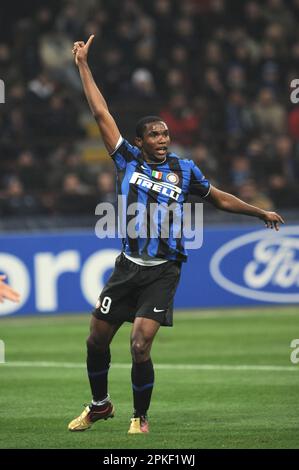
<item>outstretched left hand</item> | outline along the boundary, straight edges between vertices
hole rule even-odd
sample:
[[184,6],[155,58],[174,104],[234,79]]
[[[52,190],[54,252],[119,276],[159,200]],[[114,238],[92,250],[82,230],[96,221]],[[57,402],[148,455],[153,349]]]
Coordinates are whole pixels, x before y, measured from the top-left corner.
[[279,229],[279,225],[285,223],[283,219],[280,215],[275,212],[268,211],[264,211],[264,214],[260,217],[265,223],[265,227],[273,229],[274,227],[277,232]]
[[11,300],[11,301],[15,302],[19,302],[20,300],[20,294],[11,288],[10,286],[3,282],[5,280],[6,276],[4,275],[0,275],[0,303],[3,303],[5,299]]

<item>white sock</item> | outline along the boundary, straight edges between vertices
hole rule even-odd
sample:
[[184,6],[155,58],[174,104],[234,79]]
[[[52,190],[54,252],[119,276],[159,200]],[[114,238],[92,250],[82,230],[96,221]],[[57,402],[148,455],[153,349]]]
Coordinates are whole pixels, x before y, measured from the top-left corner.
[[110,398],[109,394],[108,394],[105,399],[101,400],[103,401],[98,401],[92,400],[92,405],[99,406],[103,405],[108,402]]

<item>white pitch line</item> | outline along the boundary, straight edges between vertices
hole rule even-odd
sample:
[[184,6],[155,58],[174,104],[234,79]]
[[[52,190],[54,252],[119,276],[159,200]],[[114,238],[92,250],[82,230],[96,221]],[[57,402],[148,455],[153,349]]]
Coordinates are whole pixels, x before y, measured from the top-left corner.
[[[193,371],[210,370],[224,371],[228,370],[235,371],[286,371],[299,372],[299,366],[288,366],[266,365],[234,365],[212,364],[154,364],[155,369],[168,370],[189,370]],[[62,362],[28,361],[10,361],[3,364],[0,364],[0,366],[9,367],[45,368],[81,369],[85,369],[86,365],[82,363]],[[111,365],[113,369],[131,369],[131,364],[116,363]]]

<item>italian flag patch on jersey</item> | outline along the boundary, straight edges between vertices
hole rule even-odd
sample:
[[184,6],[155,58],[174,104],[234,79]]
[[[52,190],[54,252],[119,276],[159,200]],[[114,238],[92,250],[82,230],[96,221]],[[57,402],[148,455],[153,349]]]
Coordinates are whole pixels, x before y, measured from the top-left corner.
[[152,172],[152,176],[157,179],[162,179],[163,174],[161,173],[163,172],[153,171]]

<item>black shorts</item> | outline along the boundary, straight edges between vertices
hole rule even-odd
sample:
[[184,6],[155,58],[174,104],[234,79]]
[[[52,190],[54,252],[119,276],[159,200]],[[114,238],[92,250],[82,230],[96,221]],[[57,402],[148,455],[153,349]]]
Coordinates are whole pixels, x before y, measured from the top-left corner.
[[181,263],[174,261],[170,261],[153,267],[141,266],[129,260],[121,253],[116,259],[114,270],[106,285],[101,293],[95,309],[92,313],[96,318],[107,321],[112,324],[120,324],[126,321],[133,322],[136,317],[142,317],[155,320],[163,326],[173,326],[173,301],[180,277],[181,269]]

